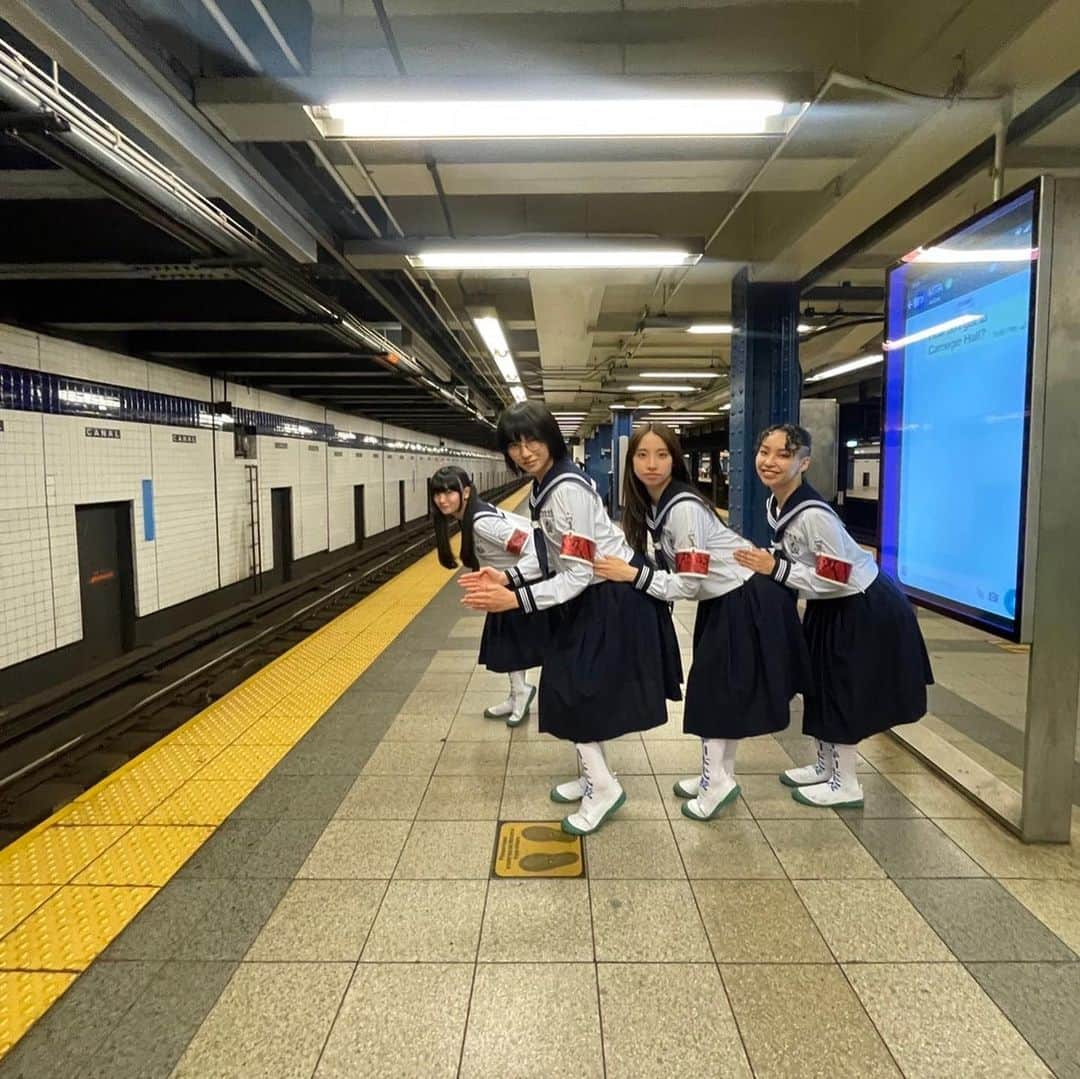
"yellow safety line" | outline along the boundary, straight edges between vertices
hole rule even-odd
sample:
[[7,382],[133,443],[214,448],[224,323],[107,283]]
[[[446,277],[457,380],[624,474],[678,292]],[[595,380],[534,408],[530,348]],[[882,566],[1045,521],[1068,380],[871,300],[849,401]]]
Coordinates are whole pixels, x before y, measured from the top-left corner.
[[[0,1059],[59,997],[320,718],[429,603],[455,573],[440,566],[434,551],[408,568],[91,789],[0,852]],[[501,503],[509,509],[520,500],[520,491]]]

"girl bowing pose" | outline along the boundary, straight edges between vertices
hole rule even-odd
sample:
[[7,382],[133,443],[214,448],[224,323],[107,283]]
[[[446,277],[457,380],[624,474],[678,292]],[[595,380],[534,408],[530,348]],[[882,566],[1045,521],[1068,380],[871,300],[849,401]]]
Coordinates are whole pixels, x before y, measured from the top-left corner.
[[677,640],[667,607],[630,586],[603,581],[594,574],[593,563],[599,553],[629,560],[635,557],[620,531],[612,524],[591,481],[569,460],[566,445],[555,419],[546,408],[534,402],[523,402],[505,410],[498,421],[497,440],[513,469],[534,477],[530,514],[536,528],[535,565],[522,563],[504,575],[488,570],[462,577],[466,606],[488,611],[522,610],[531,618],[556,608],[540,688],[540,730],[576,744],[582,778],[552,789],[553,800],[567,802],[581,798],[579,809],[563,821],[563,829],[575,835],[593,832],[625,802],[625,793],[606,763],[602,743],[624,734],[660,726],[667,720],[665,699],[680,700],[681,671]]
[[833,509],[803,478],[810,462],[811,440],[806,429],[788,424],[766,428],[759,440],[755,465],[759,477],[771,493],[766,507],[773,534],[773,551],[745,550],[734,555],[741,565],[773,578],[809,601],[803,625],[813,667],[814,689],[805,701],[803,730],[817,740],[816,763],[782,773],[781,781],[792,788],[795,801],[815,806],[862,806],[863,792],[856,773],[857,743],[863,739],[897,725],[914,722],[926,714],[926,686],[934,682],[928,655],[911,605],[889,578],[880,573],[873,557],[854,541]]
[[662,423],[649,423],[633,432],[626,454],[633,467],[625,472],[623,526],[632,549],[643,554],[648,533],[653,537],[658,568],[635,568],[615,557],[598,558],[596,571],[606,579],[631,582],[661,600],[696,599],[698,603],[694,632],[694,657],[687,681],[684,731],[702,739],[701,777],[675,783],[674,792],[686,800],[681,813],[693,820],[710,820],[738,797],[740,790],[734,779],[736,752],[741,739],[785,729],[790,721],[789,708],[792,697],[810,686],[809,663],[795,606],[780,587],[734,562],[734,552],[752,547],[724,525],[691,481],[676,435]]
[[[455,568],[457,563],[450,546],[448,521],[455,518],[461,524],[461,562],[475,572],[483,565],[505,571],[532,554],[533,540],[530,523],[525,519],[498,509],[484,502],[475,494],[471,478],[462,468],[446,465],[431,477],[430,485],[439,560],[445,568]],[[509,611],[501,614],[489,614],[485,620],[478,661],[489,670],[509,674],[510,692],[507,700],[486,710],[484,714],[490,718],[506,717],[507,726],[516,727],[525,720],[537,689],[526,681],[527,669],[541,665],[547,640],[547,616],[529,620],[519,612]]]

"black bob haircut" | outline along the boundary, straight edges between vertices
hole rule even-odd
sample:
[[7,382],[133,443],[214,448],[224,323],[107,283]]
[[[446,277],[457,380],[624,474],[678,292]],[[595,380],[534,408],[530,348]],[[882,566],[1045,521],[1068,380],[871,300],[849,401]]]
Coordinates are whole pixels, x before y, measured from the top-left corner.
[[[445,568],[452,569],[458,566],[450,545],[450,526],[452,518],[445,515],[434,504],[435,494],[456,491],[462,496],[464,511],[461,521],[461,562],[472,571],[480,569],[474,546],[473,518],[478,500],[470,475],[464,470],[456,466],[445,466],[436,471],[429,481],[429,494],[439,561]],[[464,491],[468,489],[470,493],[467,499]]]
[[763,442],[771,435],[775,433],[784,433],[786,440],[786,449],[792,453],[803,452],[808,455],[811,451],[811,434],[804,428],[794,424],[787,423],[772,425],[762,430],[757,439],[756,449],[760,449]]
[[569,453],[564,437],[555,418],[546,406],[534,401],[524,401],[513,405],[502,412],[498,420],[496,434],[497,445],[514,474],[522,474],[522,470],[509,457],[509,447],[524,440],[533,440],[545,443],[554,463],[565,459]]

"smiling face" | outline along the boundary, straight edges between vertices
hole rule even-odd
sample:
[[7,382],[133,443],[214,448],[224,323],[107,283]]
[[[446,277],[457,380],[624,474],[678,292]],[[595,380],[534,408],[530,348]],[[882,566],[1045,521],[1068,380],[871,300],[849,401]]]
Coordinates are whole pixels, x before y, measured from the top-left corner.
[[633,462],[634,473],[654,500],[671,480],[673,460],[670,450],[662,438],[657,434],[650,432],[642,437],[634,453]]
[[552,455],[544,440],[525,438],[512,444],[507,449],[507,453],[514,464],[529,476],[535,479],[543,477],[552,465]]
[[463,511],[464,501],[468,498],[471,488],[464,487],[464,500],[461,492],[456,490],[438,491],[433,496],[433,502],[436,508],[445,516],[460,517]]
[[775,492],[787,490],[800,482],[802,473],[809,467],[810,457],[808,449],[791,447],[787,433],[782,430],[771,431],[758,446],[755,462],[757,474],[766,487]]

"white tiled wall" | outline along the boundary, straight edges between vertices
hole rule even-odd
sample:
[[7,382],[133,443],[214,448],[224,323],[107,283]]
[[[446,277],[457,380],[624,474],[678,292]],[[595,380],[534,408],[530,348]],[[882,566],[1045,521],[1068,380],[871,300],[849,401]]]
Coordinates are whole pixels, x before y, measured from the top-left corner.
[[[152,545],[156,554],[159,608],[165,608],[218,588],[213,449],[213,433],[208,431],[150,425],[156,541]],[[141,518],[136,529],[141,530]],[[174,441],[174,436],[185,441]]]
[[0,560],[0,594],[3,617],[0,621],[0,668],[56,647],[47,515],[45,501],[42,417],[38,414],[0,410],[4,430],[0,434]]
[[[353,486],[365,486],[365,532],[372,536],[398,524],[398,480],[405,479],[407,518],[426,514],[426,480],[445,460],[398,450],[384,454],[363,446],[331,446],[303,439],[259,436],[256,461],[235,458],[233,434],[99,419],[0,410],[0,611],[0,669],[78,640],[82,637],[75,516],[76,505],[121,501],[130,504],[137,615],[143,616],[249,577],[251,569],[250,515],[246,463],[257,464],[261,512],[263,569],[272,569],[271,488],[288,487],[292,492],[294,556],[298,558],[354,543]],[[281,414],[401,441],[430,441],[430,437],[353,415],[329,412],[307,402],[250,389],[10,327],[0,325],[0,363],[201,400],[230,400],[234,406]],[[153,483],[155,540],[146,540],[142,500],[144,479]],[[506,476],[501,460],[481,463],[491,483]],[[119,429],[120,439],[86,437],[88,426]],[[466,467],[479,474],[481,461],[468,461]]]

